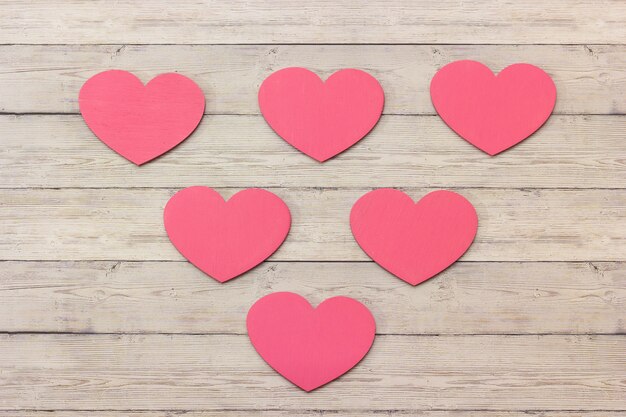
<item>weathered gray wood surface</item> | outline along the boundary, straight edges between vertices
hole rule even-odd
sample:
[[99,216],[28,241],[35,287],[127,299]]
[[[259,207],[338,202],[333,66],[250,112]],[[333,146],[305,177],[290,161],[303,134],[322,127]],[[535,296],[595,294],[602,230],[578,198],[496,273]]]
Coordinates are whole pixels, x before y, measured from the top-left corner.
[[181,416],[188,417],[294,417],[322,417],[339,415],[344,417],[385,416],[438,417],[624,417],[626,412],[620,411],[578,411],[574,412],[564,411],[489,411],[485,410],[473,411],[458,411],[454,410],[438,411],[405,411],[399,410],[385,411],[361,410],[353,412],[348,411],[308,410],[285,411],[271,410],[249,410],[187,411],[183,412],[175,410],[163,411],[133,411],[125,410],[121,413],[117,411],[83,411],[77,410],[69,411],[65,410],[43,411],[28,410],[30,411],[0,411],[0,417],[82,417],[86,416],[93,417],[116,417],[120,414],[131,417],[177,417]]
[[4,179],[1,187],[19,188],[28,187],[56,188],[61,187],[183,187],[191,185],[204,185],[215,187],[383,187],[613,188],[622,188],[626,182],[626,152],[624,148],[626,133],[626,116],[553,116],[541,130],[509,152],[491,158],[460,138],[436,116],[384,116],[373,132],[346,152],[322,164],[297,151],[274,133],[261,116],[206,116],[195,133],[180,145],[152,163],[137,167],[113,152],[93,135],[78,115],[29,115],[25,116],[0,116],[0,136],[4,144],[0,155],[0,177]]
[[[436,1],[391,0],[357,1],[149,1],[0,1],[0,417],[155,416],[216,417],[358,416],[483,417],[626,417],[626,7],[622,0]],[[355,369],[326,387],[307,395],[274,373],[253,350],[245,334],[245,315],[253,301],[273,291],[295,291],[316,304],[329,296],[349,295],[365,303],[376,317],[379,333],[371,353]],[[467,196],[478,209],[480,225],[476,242],[462,260],[435,278],[413,289],[369,261],[353,240],[348,225],[349,208],[360,195],[376,187],[399,187],[416,199],[432,189],[451,188]],[[219,285],[183,260],[169,242],[162,227],[162,207],[177,189],[192,185],[215,186],[226,196],[247,187],[269,187],[289,203],[294,223],[285,245],[266,263],[230,283]],[[369,136],[342,155],[322,165],[297,152],[274,134],[259,115],[256,96],[259,84],[270,72],[286,66],[305,66],[325,77],[341,67],[357,67],[378,77],[386,93],[384,117]],[[90,75],[112,68],[131,70],[145,81],[162,72],[177,71],[196,80],[207,96],[206,116],[196,133],[173,151],[139,169],[111,151],[93,136],[77,113],[77,90]],[[515,148],[492,159],[457,137],[434,113],[428,91],[431,77],[441,66],[458,59],[477,59],[498,71],[515,62],[529,62],[544,68],[555,80],[559,95],[554,114],[540,131]]]
[[[0,189],[0,218],[5,230],[0,236],[0,260],[183,260],[170,242],[163,227],[162,214],[164,206],[177,189]],[[456,189],[473,203],[479,216],[478,232],[473,244],[462,259],[469,261],[620,261],[626,259],[626,235],[623,230],[626,219],[626,189],[586,190],[557,190],[477,189]],[[364,261],[369,259],[353,239],[349,224],[350,209],[356,200],[370,189],[319,189],[271,188],[289,206],[292,216],[292,226],[286,241],[270,259],[282,261]],[[432,189],[406,189],[407,193],[416,200]],[[240,189],[219,189],[224,198],[228,198]]]
[[547,4],[543,1],[477,0],[470,2],[451,0],[430,1],[396,0],[352,0],[348,2],[321,0],[304,3],[292,0],[255,1],[235,0],[224,2],[213,0],[178,1],[175,8],[169,0],[144,1],[118,0],[113,3],[103,0],[85,2],[80,0],[32,0],[26,1],[3,1],[1,43],[35,44],[82,43],[197,44],[212,43],[228,44],[247,43],[443,43],[475,44],[580,43],[622,43],[626,37],[626,4],[620,0],[554,0]]
[[385,114],[434,114],[429,94],[430,80],[437,70],[449,62],[461,59],[478,59],[497,72],[515,62],[528,62],[540,66],[554,79],[559,92],[554,114],[626,114],[626,46],[619,45],[346,45],[119,45],[16,45],[0,46],[0,60],[3,70],[0,74],[3,92],[0,98],[0,112],[78,113],[77,92],[89,77],[110,67],[132,71],[145,82],[160,73],[177,71],[193,79],[206,93],[206,112],[212,114],[259,114],[257,91],[262,81],[275,70],[291,66],[305,66],[325,78],[339,68],[352,67],[368,71],[379,80],[385,91]]
[[291,291],[300,294],[316,304],[331,296],[345,295],[364,301],[376,317],[378,334],[563,334],[626,333],[626,263],[508,262],[460,262],[416,289],[389,274],[372,262],[344,263],[266,262],[245,276],[222,285],[214,281],[186,262],[65,262],[0,262],[0,329],[11,332],[133,333],[246,333],[244,317],[248,309],[257,299],[274,291]]
[[0,403],[6,408],[144,410],[180,409],[281,409],[285,410],[316,409],[322,403],[326,409],[353,410],[430,409],[543,410],[619,410],[623,409],[624,375],[625,371],[623,337],[611,335],[577,336],[425,336],[379,335],[370,352],[358,366],[326,387],[309,394],[288,383],[259,358],[245,335],[55,335],[21,334],[17,335],[0,335],[0,357],[6,364],[0,377]]

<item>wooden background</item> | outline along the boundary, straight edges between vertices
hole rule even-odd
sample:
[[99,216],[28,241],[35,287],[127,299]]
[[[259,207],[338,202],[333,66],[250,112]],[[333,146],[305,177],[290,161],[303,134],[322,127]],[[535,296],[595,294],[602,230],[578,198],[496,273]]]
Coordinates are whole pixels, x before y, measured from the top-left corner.
[[[626,0],[458,1],[365,0],[359,1],[126,1],[31,0],[0,3],[0,416],[155,416],[183,414],[190,417],[237,415],[250,417],[412,415],[425,417],[626,416]],[[307,395],[271,370],[252,348],[245,333],[245,314],[255,299],[277,290],[297,291],[315,304],[332,295],[347,295],[363,301],[376,316],[379,334],[370,353],[351,373]],[[439,187],[456,190],[474,202],[481,220],[476,241],[461,261],[437,277],[413,289],[369,261],[351,237],[348,221],[350,207],[363,192],[382,186],[403,188],[414,198]],[[269,188],[287,202],[293,214],[293,228],[285,244],[266,264],[222,286],[186,263],[169,242],[162,226],[162,209],[174,191],[193,184],[215,187],[226,196],[250,186]],[[260,116],[255,96],[263,79],[278,68],[305,65],[325,77],[340,68],[357,67],[375,75],[386,91],[385,114],[373,132],[351,149],[323,165],[299,153],[275,135]],[[195,80],[207,95],[206,115],[197,132],[172,152],[138,169],[92,136],[78,113],[77,96],[82,83],[95,73],[112,68],[131,70],[146,81],[162,72],[177,71]],[[510,151],[492,158],[460,139],[434,114],[427,87],[436,69],[456,59],[479,59],[497,72],[514,62],[528,62],[546,69],[558,87],[555,113],[538,133]]]

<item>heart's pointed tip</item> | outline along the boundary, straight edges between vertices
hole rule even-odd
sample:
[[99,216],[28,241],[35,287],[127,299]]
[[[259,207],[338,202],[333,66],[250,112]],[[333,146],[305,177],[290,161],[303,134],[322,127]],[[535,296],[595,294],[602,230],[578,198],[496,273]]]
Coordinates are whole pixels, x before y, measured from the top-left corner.
[[222,284],[228,281],[237,277],[238,275],[233,276],[229,275],[225,275],[217,274],[210,272],[196,265],[193,266],[195,266],[209,278],[210,278],[216,281],[221,284]]
[[320,163],[322,163],[332,158],[332,156],[322,156],[324,157],[319,156],[309,155],[310,157]]
[[494,156],[504,151],[506,149],[489,149],[475,145],[474,145],[476,148],[490,156]]
[[437,277],[441,272],[441,271],[426,277],[420,277],[410,280],[408,279],[400,278],[401,280],[414,287],[416,287],[428,281]]
[[223,284],[235,278],[235,276],[229,277],[217,277],[209,275],[212,278],[218,282]]
[[136,158],[128,157],[124,156],[125,158],[137,166],[141,166],[155,158]]
[[411,285],[411,286],[415,287],[425,280],[418,278],[416,279],[418,280],[410,278],[406,277],[401,277],[398,275],[393,274],[396,276],[396,277],[407,284]]
[[320,387],[320,385],[316,386],[306,386],[308,387],[298,385],[298,387],[302,389],[303,390],[308,393],[311,392]]

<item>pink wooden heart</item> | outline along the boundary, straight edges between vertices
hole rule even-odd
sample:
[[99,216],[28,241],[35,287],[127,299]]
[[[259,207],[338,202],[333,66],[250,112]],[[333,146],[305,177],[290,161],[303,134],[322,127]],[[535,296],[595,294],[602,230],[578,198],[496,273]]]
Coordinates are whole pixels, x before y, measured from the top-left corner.
[[253,268],[274,253],[285,239],[289,231],[291,219],[288,207],[279,197],[268,191],[254,188],[241,191],[226,201],[214,190],[207,187],[195,186],[178,191],[168,202],[164,211],[164,222],[167,233],[172,243],[184,257],[201,270],[219,282],[225,282]]
[[367,307],[352,298],[344,297],[335,297],[327,299],[314,309],[304,298],[296,294],[287,292],[278,292],[266,296],[258,300],[250,309],[247,318],[247,328],[250,339],[254,347],[260,355],[274,370],[305,391],[311,391],[337,378],[355,366],[368,352],[374,340],[375,334],[375,320]]
[[384,102],[383,89],[375,78],[365,72],[354,69],[346,69],[335,72],[324,82],[314,73],[304,68],[293,67],[277,71],[264,80],[260,88],[258,98],[261,111],[265,119],[276,133],[293,146],[310,157],[322,162],[342,152],[360,140],[375,126],[381,115]]
[[467,60],[463,60],[448,64],[438,71],[431,81],[430,92],[434,107],[445,123],[464,139],[490,155],[495,155],[515,145],[528,137],[543,125],[549,117],[555,105],[556,97],[556,87],[549,75],[539,68],[529,64],[515,64],[508,67],[495,76],[488,67],[478,62]]
[[477,231],[478,220],[476,212],[471,203],[462,196],[454,192],[442,190],[429,193],[416,203],[402,191],[391,189],[379,189],[363,195],[354,205],[351,211],[350,222],[353,234],[360,247],[378,264],[393,274],[412,285],[416,285],[434,276],[448,267],[464,254],[472,243]]
[[98,74],[90,78],[80,90],[79,103],[81,113],[88,126],[99,139],[116,152],[135,164],[140,165],[153,159],[173,148],[190,135],[198,125],[204,112],[205,100],[201,89],[189,78],[173,73],[162,74],[154,78],[144,86],[136,76],[128,72],[119,70],[110,70]]

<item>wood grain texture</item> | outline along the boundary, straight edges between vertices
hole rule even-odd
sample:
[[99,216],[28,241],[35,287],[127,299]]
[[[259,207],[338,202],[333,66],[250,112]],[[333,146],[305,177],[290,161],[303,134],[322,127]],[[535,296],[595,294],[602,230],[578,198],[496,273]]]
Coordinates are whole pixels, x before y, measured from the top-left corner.
[[[626,412],[618,411],[490,411],[483,410],[475,411],[443,410],[436,411],[400,410],[361,410],[357,411],[333,410],[293,410],[289,411],[269,410],[244,410],[234,411],[230,410],[208,411],[140,411],[124,410],[122,415],[132,417],[322,417],[326,416],[339,417],[352,417],[375,416],[381,417],[392,416],[433,417],[622,417],[626,416]],[[69,411],[65,410],[43,411],[0,411],[0,417],[119,417],[120,411]]]
[[131,0],[116,1],[113,5],[103,0],[84,2],[77,0],[32,0],[28,2],[3,1],[0,43],[34,43],[43,44],[66,43],[183,43],[188,44],[211,43],[473,43],[525,44],[530,43],[621,43],[626,37],[626,5],[621,0],[604,0],[599,3],[593,0],[553,0],[548,10],[543,2],[503,0],[496,2],[481,0],[466,3],[453,0],[442,0],[436,3],[407,0],[356,0],[345,3],[323,0],[303,4],[294,0],[264,1],[179,1],[174,8],[171,2],[164,0],[137,3]]
[[246,335],[0,335],[0,386],[0,409],[43,409],[172,410],[277,409],[282,410],[315,409],[321,406],[325,409],[360,410],[418,409],[503,410],[621,410],[626,389],[624,381],[626,346],[620,336],[378,336],[369,354],[350,372],[314,393],[305,393],[276,374],[254,351]]
[[354,298],[366,304],[376,319],[379,334],[521,334],[548,333],[573,334],[626,332],[626,265],[622,263],[459,263],[414,289],[372,263],[265,263],[248,273],[224,285],[215,282],[187,262],[1,262],[0,267],[0,332],[177,333],[247,333],[242,318],[257,299],[276,291],[289,291],[302,295],[315,305],[328,298],[342,295]]
[[263,80],[278,69],[295,66],[306,67],[325,78],[341,68],[357,68],[368,72],[378,79],[385,91],[385,114],[435,114],[429,92],[430,81],[438,69],[454,60],[469,59],[479,60],[497,72],[514,63],[525,62],[539,66],[553,78],[557,87],[555,114],[626,114],[626,45],[393,45],[262,45],[256,46],[218,45],[6,45],[0,47],[0,89],[0,112],[78,113],[78,92],[85,81],[96,73],[113,68],[131,71],[146,82],[160,73],[176,71],[194,80],[204,91],[206,98],[206,114],[259,114],[257,94]]
[[[177,189],[2,189],[0,193],[0,220],[4,229],[0,237],[0,260],[183,260],[181,256],[171,244],[164,230],[162,216],[164,205]],[[472,246],[461,259],[468,261],[620,261],[626,259],[626,190],[522,190],[500,189],[463,189],[458,191],[476,207],[479,219],[478,234]],[[286,241],[270,259],[285,261],[346,261],[369,260],[353,239],[349,225],[349,213],[354,202],[369,189],[283,189],[269,189],[285,201],[292,214],[292,226]],[[407,193],[416,200],[431,189],[406,189]],[[220,189],[221,194],[227,199],[239,189]]]
[[458,136],[436,116],[383,116],[370,135],[336,158],[321,164],[297,151],[274,133],[261,116],[206,116],[195,133],[181,144],[157,160],[138,168],[111,150],[92,134],[80,116],[62,115],[5,116],[0,116],[0,167],[1,187],[183,187],[193,185],[205,185],[213,187],[418,187],[593,188],[624,188],[626,181],[626,160],[624,156],[624,133],[626,129],[626,116],[554,116],[535,134],[511,150],[490,158]]
[[[626,130],[626,2],[621,0],[475,1],[356,0],[351,2],[214,0],[153,1],[7,0],[0,2],[0,136],[0,261],[0,279],[0,417],[225,416],[276,417],[298,416],[543,417],[626,417],[625,263],[626,259],[626,173],[624,137]],[[377,318],[379,334],[372,351],[354,370],[325,388],[307,395],[274,373],[251,348],[244,327],[246,310],[259,296],[282,290],[299,292],[316,304],[333,295],[348,295],[365,302]],[[479,210],[479,236],[462,261],[415,289],[371,263],[357,246],[348,227],[349,208],[365,191],[384,186],[403,188],[416,198],[433,189],[452,188],[469,198]],[[295,222],[286,243],[272,260],[223,286],[209,279],[182,258],[167,240],[162,223],[162,208],[175,190],[192,185],[210,185],[228,196],[245,187],[270,187],[290,205]],[[325,77],[340,68],[355,67],[377,76],[386,92],[385,114],[370,136],[340,156],[320,166],[277,137],[258,114],[258,85],[273,71],[289,66],[304,66]],[[199,83],[207,99],[206,114],[197,132],[173,151],[138,170],[98,141],[77,114],[78,90],[91,75],[112,68],[134,71],[144,82],[162,72],[177,71]],[[497,72],[514,62],[529,62],[546,70],[558,85],[555,113],[541,130],[511,151],[491,159],[458,137],[434,114],[428,90],[432,75],[445,64],[458,59],[478,59]]]

